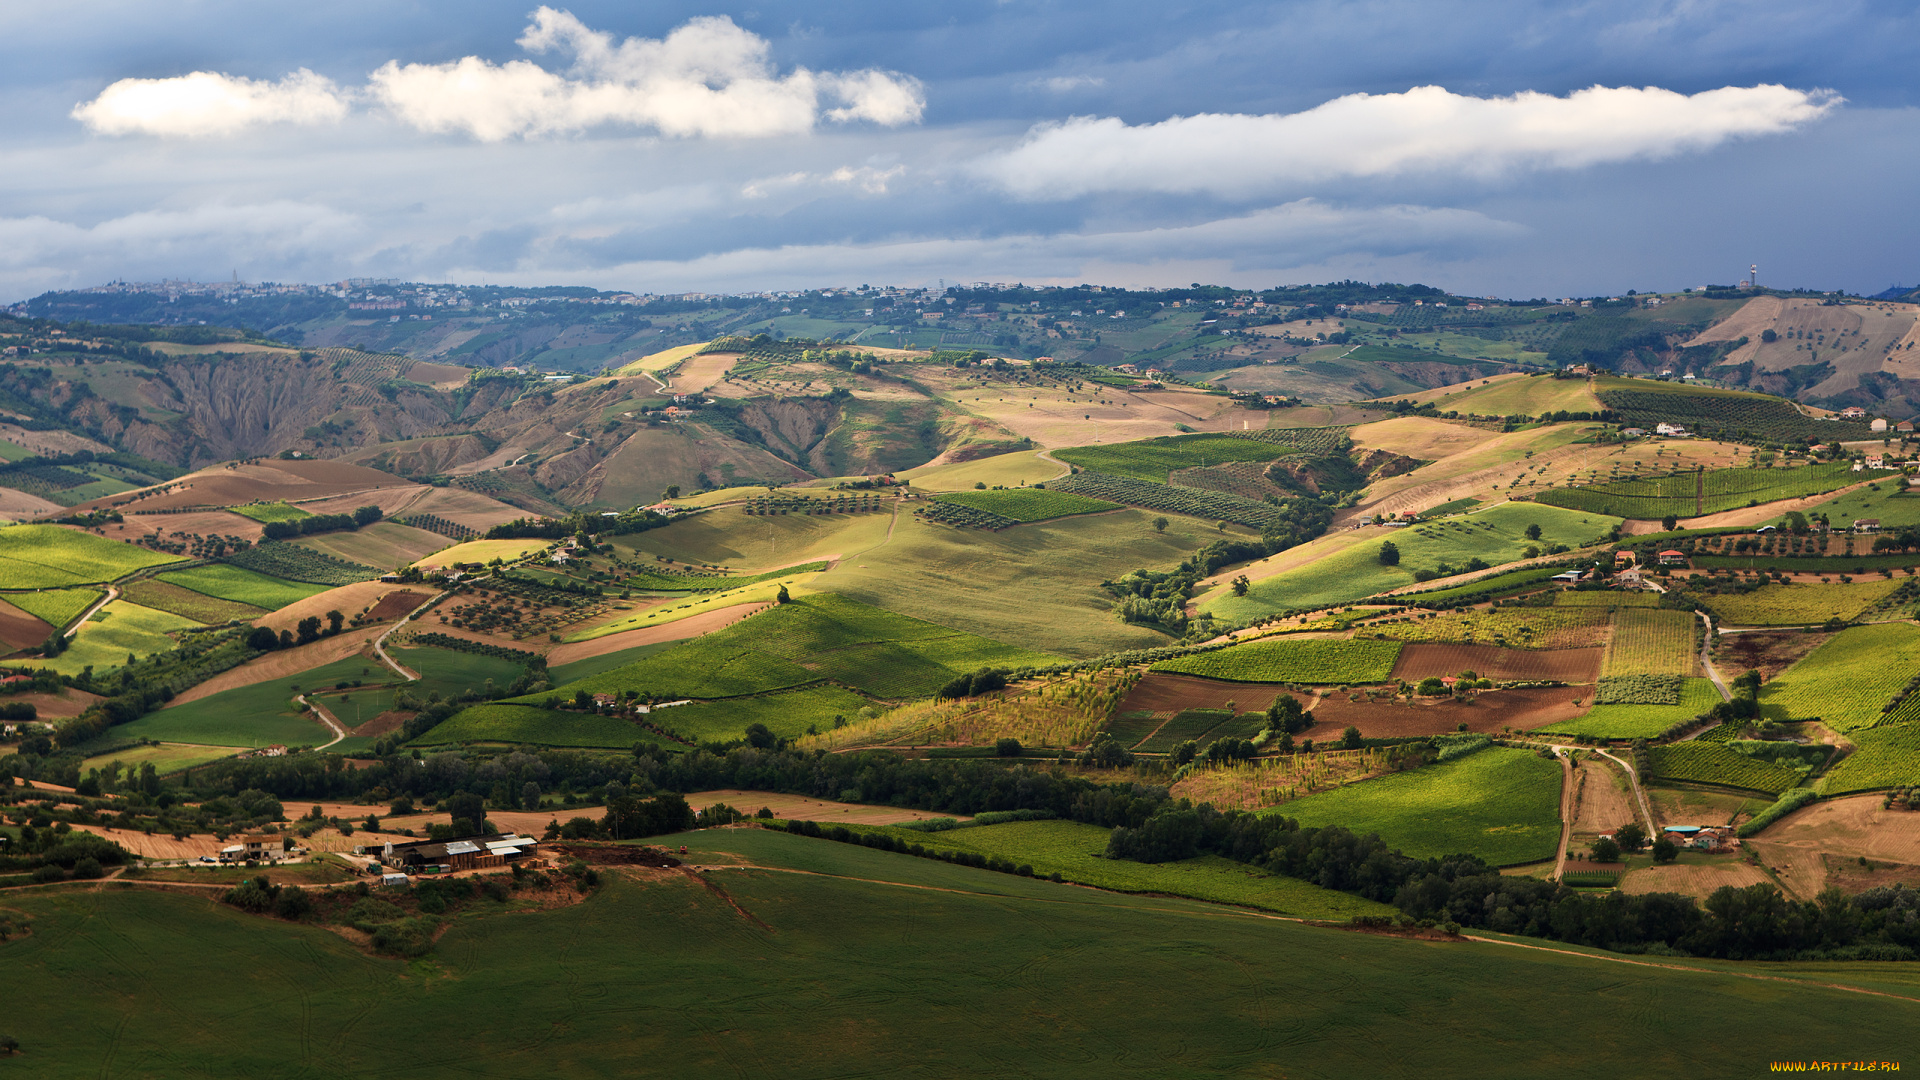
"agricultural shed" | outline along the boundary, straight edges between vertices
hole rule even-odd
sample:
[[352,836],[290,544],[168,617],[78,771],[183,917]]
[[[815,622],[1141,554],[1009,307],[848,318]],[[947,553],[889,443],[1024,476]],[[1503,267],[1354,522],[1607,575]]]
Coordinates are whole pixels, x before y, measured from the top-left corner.
[[503,866],[537,854],[538,843],[534,838],[511,834],[487,834],[445,840],[383,845],[377,856],[384,865],[411,867],[433,865],[444,865],[456,870]]
[[1857,533],[1869,533],[1878,532],[1881,524],[1880,519],[1857,519],[1853,522],[1852,530]]

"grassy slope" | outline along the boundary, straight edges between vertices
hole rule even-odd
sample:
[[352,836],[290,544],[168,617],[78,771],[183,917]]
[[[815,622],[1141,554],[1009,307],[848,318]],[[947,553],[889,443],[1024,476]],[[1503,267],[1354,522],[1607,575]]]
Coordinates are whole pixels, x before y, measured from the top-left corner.
[[9,594],[4,599],[19,609],[37,617],[59,629],[84,612],[105,594],[97,589],[76,588],[49,590],[31,593]]
[[1761,688],[1760,700],[1764,717],[1779,720],[1821,717],[1831,727],[1844,732],[1880,722],[1883,707],[1920,666],[1920,628],[1903,622],[1850,628],[1839,633]]
[[1566,380],[1525,375],[1498,376],[1491,380],[1476,380],[1469,388],[1415,396],[1416,401],[1433,401],[1440,410],[1499,416],[1519,414],[1535,416],[1554,411],[1593,412],[1604,408],[1584,380]]
[[329,741],[333,735],[316,719],[307,719],[294,712],[290,702],[298,687],[310,689],[354,678],[378,684],[391,676],[379,665],[359,657],[352,657],[299,674],[230,690],[155,712],[114,729],[116,735],[151,738],[163,741],[223,746],[316,745]]
[[76,632],[68,649],[46,665],[63,674],[77,674],[90,665],[99,674],[123,666],[129,652],[142,657],[171,649],[175,642],[166,633],[200,626],[196,621],[122,601],[116,601],[105,606]]
[[304,538],[294,542],[343,560],[380,568],[401,567],[452,545],[454,541],[435,533],[383,520],[361,529]]
[[[1435,568],[1443,561],[1459,568],[1475,557],[1495,566],[1522,558],[1527,546],[1560,543],[1575,546],[1600,538],[1619,519],[1528,503],[1503,503],[1482,511],[1382,533],[1377,539],[1356,542],[1312,564],[1256,581],[1244,598],[1217,590],[1204,596],[1203,607],[1222,619],[1241,621],[1277,611],[1339,603],[1414,584],[1414,570]],[[1381,542],[1390,541],[1400,550],[1398,566],[1384,566],[1377,560]],[[1528,540],[1524,531],[1529,524],[1539,524],[1543,532],[1539,541]]]
[[0,527],[0,588],[41,588],[110,581],[141,568],[179,561],[180,557],[156,552],[54,525],[29,524]]
[[[51,1080],[104,1075],[380,1075],[402,1061],[409,1077],[625,1075],[640,1060],[654,1073],[683,1077],[891,1075],[1156,1076],[1256,1075],[1275,1068],[1306,1079],[1391,1075],[1557,1076],[1728,1075],[1771,1059],[1915,1057],[1911,1001],[1846,992],[1824,984],[1865,982],[1910,999],[1916,979],[1901,966],[1766,965],[1767,982],[1734,977],[1727,966],[1680,961],[1635,965],[1489,943],[1427,944],[1255,918],[1187,900],[1114,895],[773,833],[721,830],[662,839],[813,872],[719,871],[708,876],[767,929],[678,875],[642,882],[611,874],[609,888],[579,906],[541,914],[461,918],[422,964],[371,958],[336,936],[157,891],[39,890],[7,898],[36,921],[33,934],[0,947],[14,968],[35,973],[36,991],[10,1002],[8,1028],[26,1050],[16,1062]],[[424,1052],[423,1032],[460,1031]],[[1607,1039],[1566,1039],[1572,1030],[1606,1030]],[[1700,1016],[1714,1016],[1715,1039],[1700,1038]]]
[[217,598],[250,605],[272,611],[328,590],[329,586],[291,581],[224,564],[214,564],[158,575],[159,580]]
[[1901,494],[1898,478],[1880,482],[1878,490],[1862,488],[1813,507],[1804,512],[1810,515],[1817,513],[1825,514],[1836,528],[1849,527],[1854,520],[1865,518],[1878,518],[1884,529],[1920,525],[1920,494]]
[[1388,844],[1416,857],[1438,857],[1462,852],[1475,854],[1499,866],[1549,858],[1556,852],[1560,831],[1558,813],[1562,766],[1541,758],[1528,751],[1494,747],[1455,762],[1369,780],[1287,803],[1279,812],[1306,825],[1341,825],[1361,834],[1378,832]]
[[1068,467],[1039,457],[1040,451],[1022,451],[964,462],[905,470],[895,475],[908,481],[914,489],[922,491],[957,491],[973,489],[976,483],[1013,487],[1043,482],[1068,474]]
[[1555,724],[1541,730],[1554,733],[1612,738],[1655,738],[1673,727],[1711,709],[1721,698],[1711,681],[1703,678],[1689,678],[1684,681],[1680,701],[1673,705],[1641,705],[1619,704],[1596,705],[1584,716]]

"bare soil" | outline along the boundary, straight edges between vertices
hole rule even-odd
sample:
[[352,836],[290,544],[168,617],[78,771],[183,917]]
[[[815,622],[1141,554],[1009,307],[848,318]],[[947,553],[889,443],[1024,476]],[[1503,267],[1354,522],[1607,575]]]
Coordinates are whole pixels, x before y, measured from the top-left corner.
[[668,854],[665,848],[614,844],[570,842],[554,845],[552,850],[564,856],[583,860],[593,865],[645,866],[659,868],[675,868],[682,865],[682,861]]
[[[1346,693],[1336,691],[1310,705],[1317,723],[1303,735],[1321,741],[1338,738],[1346,726],[1355,726],[1364,736],[1378,738],[1451,733],[1464,723],[1468,732],[1496,734],[1509,727],[1523,732],[1583,715],[1592,699],[1593,686],[1572,686],[1480,692],[1471,702],[1449,698],[1416,698],[1410,706],[1402,699],[1350,702]],[[1584,704],[1571,704],[1578,697]]]
[[14,650],[32,648],[45,643],[56,629],[40,619],[0,600],[0,641]]
[[672,392],[678,394],[691,394],[702,393],[722,381],[727,372],[739,358],[739,353],[714,353],[694,356],[682,362],[678,369],[668,380]]
[[104,527],[104,534],[115,539],[125,539],[158,531],[164,534],[181,533],[238,537],[253,542],[259,542],[265,525],[238,514],[222,510],[168,514],[126,514],[124,522]]
[[[328,611],[338,610],[348,622],[368,607],[377,606],[385,595],[405,590],[399,585],[374,581],[356,583],[331,589],[296,602],[255,620],[255,625],[270,627],[276,631],[295,628],[300,620],[314,615],[324,619]],[[342,634],[357,632],[349,629]],[[360,629],[364,631],[366,623]]]
[[402,516],[432,488],[419,486],[386,488],[320,499],[299,504],[301,509],[313,514],[350,513],[362,506],[372,505],[380,507],[385,517]]
[[[432,515],[479,531],[524,516],[524,511],[475,492],[453,487],[441,488],[430,488],[406,509],[408,514]],[[517,451],[498,464],[517,456],[525,451]]]
[[1826,642],[1833,635],[1819,632],[1777,631],[1716,635],[1713,662],[1728,680],[1750,669],[1759,670],[1764,680],[1770,680]]
[[87,708],[104,699],[99,696],[75,689],[67,688],[58,693],[25,693],[8,696],[1,700],[35,705],[38,717],[42,719],[79,716]]
[[11,488],[0,487],[0,517],[12,521],[25,521],[44,516],[61,516],[68,512],[67,508],[49,500]]
[[1877,861],[1868,859],[1863,866],[1858,857],[1849,858],[1841,856],[1827,855],[1822,858],[1827,871],[1826,884],[1838,887],[1850,894],[1857,894],[1872,888],[1896,885],[1904,885],[1910,888],[1920,887],[1920,865]]
[[1756,842],[1819,851],[1850,858],[1859,856],[1891,862],[1920,864],[1920,813],[1882,808],[1882,795],[1870,794],[1819,802],[1786,816],[1762,832]]
[[[236,505],[259,501],[299,501],[383,488],[421,486],[377,470],[337,461],[286,461],[274,460],[241,465],[212,467],[146,490],[156,492],[136,500],[124,509],[144,511],[175,508]],[[124,493],[80,504],[74,511],[85,512],[127,499],[139,493]]]
[[366,737],[374,737],[387,734],[400,729],[407,720],[416,714],[410,711],[390,710],[381,713],[357,727],[350,729],[350,735]]
[[470,374],[471,369],[459,365],[419,361],[407,369],[404,378],[410,381],[432,385],[444,389],[454,389],[464,384]]
[[783,819],[879,825],[944,817],[956,817],[960,820],[971,820],[965,816],[881,806],[851,804],[771,792],[722,789],[689,794],[684,797],[690,806],[700,810],[720,802],[751,815],[763,807],[771,809],[775,817]]
[[1426,677],[1453,675],[1469,670],[1486,679],[1535,681],[1556,680],[1576,684],[1593,682],[1597,679],[1605,650],[1601,647],[1549,650],[1514,650],[1493,646],[1438,643],[1409,643],[1403,649],[1392,676],[1414,683]]
[[1575,771],[1577,799],[1573,829],[1574,834],[1595,836],[1613,832],[1616,828],[1639,819],[1630,796],[1624,786],[1625,781],[1617,767],[1586,760],[1577,764]]
[[1142,677],[1117,707],[1116,713],[1143,711],[1170,714],[1189,709],[1223,708],[1232,700],[1242,712],[1265,711],[1282,691],[1277,686],[1219,681],[1192,676],[1150,672]]
[[386,593],[373,606],[367,617],[373,621],[381,623],[394,621],[411,612],[429,599],[431,594],[403,589]]

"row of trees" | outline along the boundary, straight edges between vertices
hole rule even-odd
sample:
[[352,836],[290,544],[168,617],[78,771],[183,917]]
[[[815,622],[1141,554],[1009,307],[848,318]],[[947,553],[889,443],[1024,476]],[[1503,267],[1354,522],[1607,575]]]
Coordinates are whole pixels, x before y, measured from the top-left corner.
[[294,520],[268,522],[263,527],[263,537],[268,540],[285,540],[307,535],[313,535],[341,531],[352,531],[379,521],[383,518],[383,510],[375,504],[356,508],[351,514],[317,514]]

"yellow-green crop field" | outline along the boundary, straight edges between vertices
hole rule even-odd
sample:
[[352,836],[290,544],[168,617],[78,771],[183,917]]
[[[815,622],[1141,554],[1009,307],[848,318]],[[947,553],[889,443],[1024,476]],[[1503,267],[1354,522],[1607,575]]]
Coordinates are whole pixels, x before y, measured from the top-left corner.
[[1884,600],[1903,584],[1902,580],[1877,580],[1838,584],[1769,584],[1747,594],[1709,596],[1704,603],[1728,626],[1784,626],[1821,624],[1832,618],[1853,620]]
[[1828,726],[1844,733],[1880,724],[1884,717],[1883,708],[1920,668],[1920,628],[1903,622],[1849,628],[1839,633],[1761,688],[1760,700],[1764,716],[1779,721],[1819,718]]
[[180,561],[180,557],[152,551],[59,526],[28,524],[0,527],[0,589],[42,589],[111,581],[143,568]]
[[1630,608],[1617,612],[1614,618],[1612,642],[1605,661],[1603,675],[1624,675],[1639,674],[1692,676],[1698,673],[1696,630],[1699,620],[1690,611]]

